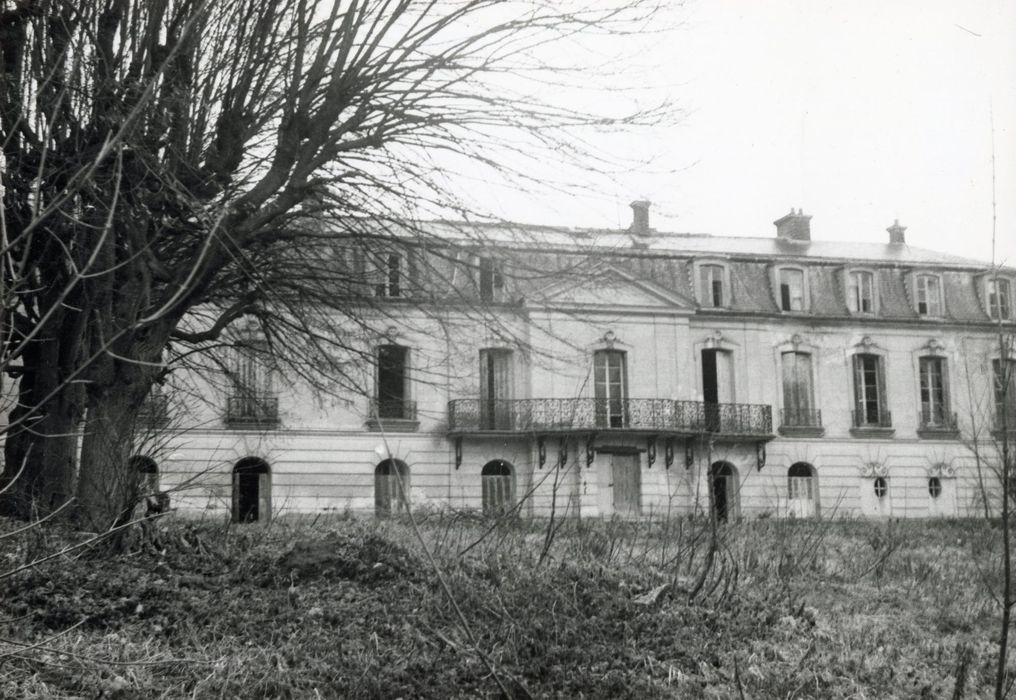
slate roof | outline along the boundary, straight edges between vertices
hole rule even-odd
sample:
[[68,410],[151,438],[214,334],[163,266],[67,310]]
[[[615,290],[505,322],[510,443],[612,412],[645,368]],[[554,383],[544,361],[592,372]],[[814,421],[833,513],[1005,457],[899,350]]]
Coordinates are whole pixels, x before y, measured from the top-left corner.
[[[501,258],[510,269],[508,275],[515,287],[511,298],[521,298],[544,286],[547,281],[571,275],[581,276],[600,264],[609,265],[697,305],[696,264],[706,259],[720,260],[727,270],[729,304],[723,309],[699,307],[699,313],[735,313],[788,318],[779,307],[774,287],[778,266],[789,262],[807,271],[807,308],[791,317],[866,319],[933,324],[943,322],[990,323],[983,293],[987,262],[912,247],[905,244],[813,241],[715,236],[703,234],[659,234],[636,237],[629,232],[499,224],[477,224],[457,222],[427,222],[420,227],[428,234],[421,242],[423,249],[446,242],[461,246],[457,252],[430,255],[428,277],[420,282],[433,299],[453,294],[466,298],[476,295],[476,255]],[[846,301],[847,274],[857,267],[873,272],[877,297],[875,315],[851,314]],[[915,274],[923,271],[938,275],[942,283],[943,317],[925,318],[916,313],[913,288]],[[1002,270],[1016,285],[1016,270]]]
[[434,222],[431,227],[436,237],[461,241],[473,239],[479,243],[540,248],[565,249],[583,248],[622,251],[641,251],[645,254],[676,254],[694,257],[712,256],[723,257],[768,257],[786,259],[811,259],[846,262],[878,262],[891,264],[975,268],[984,269],[988,264],[984,261],[902,244],[843,241],[789,241],[775,237],[748,237],[722,236],[700,233],[664,233],[652,231],[650,235],[636,239],[626,231],[506,224]]

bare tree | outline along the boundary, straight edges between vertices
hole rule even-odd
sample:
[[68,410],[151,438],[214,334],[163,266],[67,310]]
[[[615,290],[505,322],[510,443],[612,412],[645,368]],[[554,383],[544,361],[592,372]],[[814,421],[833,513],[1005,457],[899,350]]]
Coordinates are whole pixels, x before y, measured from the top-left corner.
[[167,371],[167,358],[218,345],[241,319],[255,319],[266,337],[290,358],[329,357],[339,341],[327,328],[358,322],[374,294],[364,287],[363,266],[344,264],[343,256],[381,255],[393,239],[425,241],[431,235],[415,222],[421,214],[480,214],[445,187],[447,170],[467,167],[481,182],[485,171],[524,186],[538,181],[539,164],[549,151],[587,165],[589,129],[616,129],[655,121],[668,110],[572,109],[532,87],[548,79],[579,83],[578,65],[552,66],[543,47],[591,31],[609,38],[644,31],[659,6],[650,0],[603,4],[565,1],[253,0],[84,0],[3,0],[0,4],[0,138],[5,219],[3,355],[19,391],[6,441],[6,479],[24,464],[7,508],[25,516],[33,506],[51,511],[76,493],[88,524],[106,528],[128,501],[121,477],[131,450],[130,418]]

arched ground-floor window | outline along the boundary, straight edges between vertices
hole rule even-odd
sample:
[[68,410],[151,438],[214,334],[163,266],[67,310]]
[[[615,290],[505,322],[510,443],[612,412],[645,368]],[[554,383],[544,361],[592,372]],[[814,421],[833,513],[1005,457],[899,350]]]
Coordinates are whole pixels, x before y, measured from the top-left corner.
[[159,492],[159,472],[157,463],[150,457],[141,455],[137,455],[130,458],[129,463],[130,473],[136,476],[137,494],[140,498],[151,496]]
[[263,459],[250,457],[238,461],[233,467],[232,492],[232,516],[234,522],[244,523],[271,519],[271,475],[269,465]]
[[509,462],[502,460],[492,460],[483,466],[481,471],[482,491],[482,504],[484,515],[499,515],[509,512],[515,505],[515,483],[514,468]]
[[788,495],[789,513],[794,516],[801,517],[809,517],[815,515],[817,511],[817,492],[814,466],[805,462],[796,462],[788,469]]
[[737,470],[731,463],[724,461],[719,461],[712,464],[710,472],[711,480],[712,506],[718,521],[723,522],[736,515],[738,511],[738,485]]
[[410,502],[410,467],[404,462],[397,459],[387,459],[377,464],[375,471],[375,512],[378,517],[387,517],[394,513],[403,513],[408,511]]

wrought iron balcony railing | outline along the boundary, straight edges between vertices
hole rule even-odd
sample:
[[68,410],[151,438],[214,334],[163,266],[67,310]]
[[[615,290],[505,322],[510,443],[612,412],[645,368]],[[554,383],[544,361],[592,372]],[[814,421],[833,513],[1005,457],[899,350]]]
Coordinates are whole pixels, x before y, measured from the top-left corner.
[[703,408],[705,416],[705,431],[712,433],[718,433],[728,435],[757,435],[771,433],[772,429],[771,407],[769,405],[753,404],[715,403],[704,403]]
[[788,428],[823,428],[821,410],[817,409],[787,408],[780,409],[780,420],[781,426]]
[[265,394],[239,394],[227,398],[226,424],[230,427],[270,427],[275,425],[279,422],[278,397]]
[[538,432],[591,431],[612,429],[694,434],[708,432],[742,435],[768,435],[772,431],[771,408],[766,405],[728,404],[705,404],[700,402],[665,399],[600,399],[590,398],[548,399],[457,399],[449,402],[449,431],[455,433],[495,431],[504,432]]
[[397,399],[371,399],[370,416],[371,419],[388,420],[402,420],[415,421],[417,417],[416,401]]
[[922,408],[920,420],[920,431],[928,431],[954,432],[958,430],[957,414],[949,412],[940,407],[936,408]]
[[878,411],[872,410],[854,410],[852,413],[852,424],[854,429],[887,429],[892,427],[891,411],[883,409]]

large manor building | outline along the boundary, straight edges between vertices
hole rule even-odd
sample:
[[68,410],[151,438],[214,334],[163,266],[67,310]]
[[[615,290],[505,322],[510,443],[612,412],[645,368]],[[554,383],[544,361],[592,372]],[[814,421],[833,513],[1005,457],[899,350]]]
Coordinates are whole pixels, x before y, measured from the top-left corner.
[[[162,446],[136,458],[182,510],[229,514],[238,520],[262,520],[286,512],[392,514],[408,509],[462,509],[536,517],[664,517],[714,511],[718,517],[958,516],[982,514],[994,487],[1001,429],[1016,422],[1016,390],[1004,392],[1002,379],[1016,361],[998,337],[1014,330],[1016,271],[909,246],[898,222],[889,228],[884,244],[811,240],[810,217],[797,210],[775,221],[776,235],[762,239],[659,233],[650,227],[648,202],[634,202],[631,227],[612,231],[435,223],[440,243],[406,246],[393,241],[381,255],[336,251],[372,290],[346,378],[362,390],[322,394],[241,354],[230,376],[175,413]],[[154,396],[149,418],[158,419],[173,396]]]

